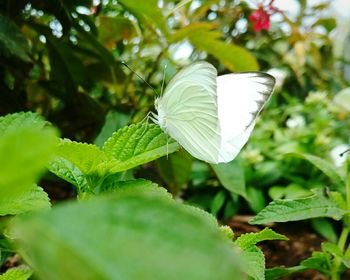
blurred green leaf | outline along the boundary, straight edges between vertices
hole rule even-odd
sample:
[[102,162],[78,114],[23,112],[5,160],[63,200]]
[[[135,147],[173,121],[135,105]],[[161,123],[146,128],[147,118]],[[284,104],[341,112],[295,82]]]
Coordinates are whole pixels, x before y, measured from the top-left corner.
[[313,252],[311,257],[308,258],[302,261],[300,264],[305,267],[309,269],[314,269],[321,272],[323,274],[327,276],[330,276],[331,272],[331,264],[330,255],[324,252]]
[[105,122],[100,132],[96,138],[95,143],[98,147],[102,148],[105,141],[117,130],[125,126],[129,123],[130,123],[130,116],[126,114],[120,112],[114,111],[109,111],[105,118]]
[[82,86],[85,88],[90,88],[90,81],[87,77],[87,73],[85,68],[82,62],[75,54],[72,47],[67,43],[59,41],[51,36],[47,38],[48,45],[51,70],[50,75],[52,80],[58,82],[66,87],[69,91],[73,92],[77,90],[78,86]]
[[105,142],[103,149],[106,154],[110,155],[118,161],[118,165],[114,168],[113,167],[114,172],[120,172],[151,161],[174,152],[179,149],[179,145],[161,130],[159,126],[142,123],[137,123],[139,124],[129,126],[118,130]]
[[169,35],[168,34],[168,30],[166,22],[166,20],[162,14],[162,10],[158,7],[158,3],[157,0],[150,0],[142,2],[142,4],[137,0],[120,0],[119,3],[120,3],[128,10],[132,13],[138,18],[142,20],[143,23],[151,23],[153,24],[162,31],[165,36]]
[[9,215],[14,215],[24,213],[30,211],[34,211],[38,210],[47,209],[51,206],[47,193],[41,188],[37,186],[33,186],[33,188],[19,194],[15,196],[11,197],[11,199],[0,199],[0,216]]
[[315,229],[315,231],[323,237],[332,242],[336,243],[338,238],[337,235],[337,233],[332,223],[328,220],[324,218],[318,218],[316,219],[312,219],[311,222],[313,229]]
[[173,194],[178,192],[185,187],[186,183],[190,180],[192,168],[192,163],[193,159],[191,155],[189,155],[186,151],[182,149],[176,153],[170,155],[166,157],[161,158],[156,161],[156,165],[160,175],[170,188]]
[[316,167],[332,180],[332,181],[335,185],[336,186],[332,189],[342,189],[344,186],[344,180],[342,176],[338,170],[330,163],[322,158],[309,154],[295,153],[291,153],[287,155],[289,155],[297,157],[304,159],[308,161]]
[[312,25],[315,26],[323,26],[326,30],[327,32],[331,32],[335,27],[336,29],[337,23],[335,18],[320,18]]
[[25,62],[29,62],[30,60],[29,54],[30,50],[27,38],[24,36],[18,26],[9,18],[1,14],[0,15],[0,57],[11,58],[11,56],[18,58]]
[[247,192],[247,196],[246,199],[248,203],[250,208],[256,213],[257,213],[263,209],[266,205],[266,200],[263,192],[261,189],[257,189],[253,187],[248,187],[246,191]]
[[187,39],[197,48],[207,52],[215,57],[230,70],[233,72],[240,71],[255,71],[260,69],[257,62],[253,55],[248,52],[247,50],[232,43],[228,43],[221,40],[222,34],[214,30],[215,26],[208,23],[192,23],[174,33],[171,38],[171,42],[176,42]]
[[[45,170],[45,166],[49,159],[52,155],[57,142],[56,131],[48,127],[44,129],[40,128],[42,124],[40,119],[28,113],[29,114],[22,114],[10,115],[0,118],[0,127],[4,133],[0,137],[0,200],[6,200],[14,197],[32,189],[33,184],[37,182],[41,173]],[[28,115],[33,118],[33,123],[30,121],[25,121],[21,124],[16,117],[20,119]]]
[[265,208],[254,217],[249,223],[254,224],[264,224],[274,222],[282,222],[303,220],[312,218],[323,217],[328,217],[332,218],[336,220],[340,220],[346,212],[339,208],[337,204],[332,200],[326,197],[320,192],[316,192],[315,194],[311,196],[306,198],[277,200],[273,201]]
[[307,269],[306,267],[302,266],[295,266],[293,267],[276,267],[268,269],[265,270],[265,279],[268,280],[277,280],[290,275],[294,273],[301,272]]
[[116,16],[112,17],[108,16],[103,16],[103,15],[99,17],[99,35],[98,37],[102,44],[108,48],[111,48],[115,46],[116,42],[126,39],[130,39],[135,32],[135,28],[130,20],[124,17]]
[[245,198],[247,198],[247,196],[244,175],[244,170],[242,166],[238,160],[235,160],[228,163],[214,164],[211,165],[211,166],[215,172],[220,182],[225,188],[231,192],[238,194],[244,197]]
[[217,215],[220,210],[223,206],[225,201],[226,195],[224,191],[219,191],[214,197],[211,204],[211,207],[210,211],[213,215]]
[[[184,207],[169,199],[164,199],[142,195],[127,195],[120,197],[110,196],[79,203],[71,203],[59,206],[48,212],[19,218],[15,220],[10,229],[10,236],[15,239],[24,257],[33,267],[39,279],[92,279],[118,279],[122,277],[126,279],[198,279],[203,280],[208,279],[244,279],[238,257],[229,240],[223,237],[217,226],[213,226],[200,212],[193,212],[192,208]],[[90,229],[93,224],[93,235]]]
[[0,275],[0,280],[26,280],[30,278],[33,272],[32,271],[29,267],[21,266],[17,267],[16,267],[8,269],[6,272]]

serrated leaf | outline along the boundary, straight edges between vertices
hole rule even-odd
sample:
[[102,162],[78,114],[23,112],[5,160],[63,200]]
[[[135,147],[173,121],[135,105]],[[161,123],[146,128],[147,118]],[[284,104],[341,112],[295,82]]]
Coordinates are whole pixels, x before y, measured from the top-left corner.
[[[16,119],[12,119],[13,116],[6,116],[1,122],[3,131],[6,130],[6,132],[0,136],[0,198],[5,200],[14,198],[22,193],[30,190],[41,174],[45,169],[45,165],[54,151],[57,142],[56,131],[51,128],[40,129],[35,123],[31,125],[30,121],[25,121],[26,125],[19,125]],[[22,119],[23,114],[18,114],[19,118]],[[7,123],[7,117],[12,120]]]
[[265,278],[265,258],[263,252],[256,246],[252,246],[247,249],[243,251],[242,255],[243,259],[245,262],[245,269],[244,271],[251,277],[255,280],[264,280]]
[[302,272],[306,270],[307,268],[303,266],[296,266],[292,267],[275,267],[270,269],[266,269],[265,272],[265,279],[268,280],[277,280],[290,275],[294,273]]
[[171,194],[167,192],[167,190],[150,181],[143,179],[139,179],[123,181],[118,181],[113,178],[115,176],[109,176],[103,181],[101,189],[104,191],[112,192],[119,196],[125,194],[129,195],[132,194],[141,194],[158,196],[166,198],[171,198]]
[[48,124],[48,122],[44,120],[41,116],[35,113],[31,112],[21,112],[17,113],[11,114],[1,117],[0,118],[0,135],[4,135],[6,133],[10,131],[14,131],[18,129],[20,129],[24,127],[29,127],[33,128],[34,127],[38,129],[44,128],[44,126]]
[[211,165],[217,176],[221,184],[228,190],[233,193],[239,194],[245,198],[247,197],[244,174],[244,170],[242,166],[238,160],[235,160],[228,163],[212,164]]
[[50,208],[51,204],[48,196],[46,192],[41,188],[35,185],[33,188],[25,192],[19,194],[15,196],[11,197],[11,199],[4,199],[0,198],[0,216],[5,215],[12,215],[24,213],[26,212]]
[[332,200],[326,197],[321,193],[316,193],[309,197],[297,199],[290,199],[278,200],[272,201],[269,205],[256,215],[253,219],[248,222],[251,224],[262,224],[274,222],[282,222],[295,221],[314,218],[321,217],[328,217],[332,218],[336,220],[340,220],[346,212],[339,208],[337,204]]
[[121,129],[114,133],[106,142],[103,148],[106,154],[110,155],[118,161],[118,163],[113,170],[115,172],[120,172],[151,161],[171,153],[179,149],[179,145],[159,128],[161,127],[151,124],[139,123]]
[[33,272],[32,271],[29,267],[23,266],[19,266],[21,267],[15,267],[8,270],[4,273],[0,275],[0,280],[25,280],[29,279]]
[[266,228],[261,231],[256,233],[249,233],[243,234],[236,239],[235,244],[239,246],[241,249],[245,250],[254,245],[255,245],[260,242],[268,240],[287,240],[289,239],[285,236],[281,234],[276,233],[276,232],[269,228]]
[[110,279],[166,279],[170,280],[185,279],[197,280],[228,279],[243,280],[239,260],[228,239],[223,238],[218,227],[214,228],[210,222],[201,215],[195,215],[189,209],[169,199],[150,197],[139,195],[117,197],[110,195],[79,203],[75,202],[69,203],[55,207],[52,211],[18,218],[14,220],[10,227],[9,234],[16,242],[26,260],[31,264],[39,279],[48,279],[52,280],[65,279],[86,279],[93,280]]
[[106,174],[110,173],[111,169],[117,165],[117,162],[112,158],[107,155],[100,149],[96,145],[71,141],[72,140],[65,139],[60,142],[54,157],[49,164],[49,170],[61,178],[73,184],[80,190],[84,190],[91,189],[97,186],[97,181]]
[[304,159],[308,161],[316,167],[332,180],[332,181],[336,186],[336,188],[343,188],[344,184],[344,180],[342,176],[338,170],[330,163],[322,158],[312,155],[308,154],[296,153],[291,153],[287,155],[289,155],[297,157]]
[[0,56],[10,58],[13,56],[18,58],[26,62],[30,62],[29,51],[29,45],[27,40],[17,25],[9,18],[1,14],[0,15]]
[[220,32],[214,31],[216,29],[215,25],[208,23],[199,23],[192,23],[174,33],[171,38],[171,42],[177,42],[187,38],[197,49],[205,51],[215,57],[230,70],[233,72],[238,71],[255,71],[259,69],[259,66],[255,57],[243,48],[233,44],[234,43],[227,43],[221,40],[222,35]]

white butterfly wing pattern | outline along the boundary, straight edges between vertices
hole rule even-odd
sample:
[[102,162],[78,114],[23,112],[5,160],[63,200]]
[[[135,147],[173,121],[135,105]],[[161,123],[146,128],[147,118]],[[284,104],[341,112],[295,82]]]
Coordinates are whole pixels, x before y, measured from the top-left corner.
[[168,85],[163,96],[156,100],[156,108],[159,115],[154,115],[156,123],[192,155],[197,158],[212,163],[229,162],[236,156],[248,139],[255,124],[255,119],[272,92],[274,84],[274,78],[270,75],[258,72],[250,73],[230,74],[218,77],[216,69],[210,64],[206,62],[196,62],[178,72]]
[[161,128],[166,132],[191,154],[195,157],[202,160],[213,163],[217,162],[220,146],[220,132],[218,118],[217,106],[216,85],[217,71],[211,64],[204,62],[196,62],[178,72],[168,85],[163,96],[156,100],[156,107],[158,112],[157,121]]
[[255,125],[256,118],[271,95],[276,80],[270,75],[260,72],[248,72],[246,73],[239,73],[222,75],[217,78],[218,111],[218,115],[220,122],[220,128],[221,142],[219,162],[227,162],[232,160],[239,152],[247,141]]

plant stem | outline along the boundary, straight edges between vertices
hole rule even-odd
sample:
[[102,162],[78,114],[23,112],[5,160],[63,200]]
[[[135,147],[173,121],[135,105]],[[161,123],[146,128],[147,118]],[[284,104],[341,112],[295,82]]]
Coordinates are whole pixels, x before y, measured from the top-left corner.
[[[344,251],[349,234],[350,229],[349,228],[350,220],[349,222],[349,218],[346,213],[343,222],[343,228],[340,236],[338,242],[338,246],[342,253],[346,252]],[[348,162],[345,162],[345,176],[346,198],[346,211],[347,213],[350,209],[350,176],[348,168]],[[340,275],[339,270],[341,264],[342,258],[338,256],[335,256],[334,258],[332,270],[332,275],[331,279],[336,280],[340,279]]]

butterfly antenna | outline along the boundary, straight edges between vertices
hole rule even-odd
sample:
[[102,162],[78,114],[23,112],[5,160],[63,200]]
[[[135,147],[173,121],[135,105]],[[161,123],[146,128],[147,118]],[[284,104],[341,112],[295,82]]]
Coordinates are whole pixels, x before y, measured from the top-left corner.
[[167,65],[165,65],[164,68],[163,72],[163,76],[161,88],[161,97],[163,95],[163,91],[165,79],[165,77]]
[[120,61],[120,63],[130,70],[132,72],[139,78],[147,85],[158,95],[157,91],[141,76],[135,71],[129,67],[129,65],[124,61]]
[[342,156],[341,157],[345,156],[343,155],[345,154],[349,152],[350,152],[350,149],[348,149],[338,155]]

